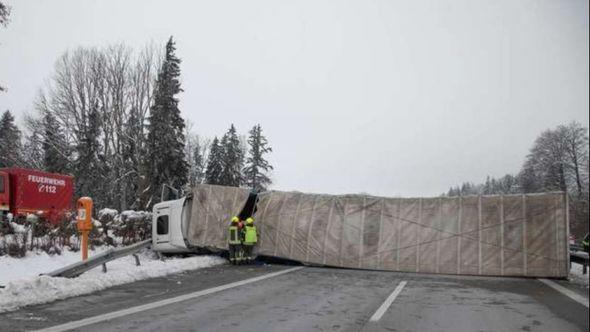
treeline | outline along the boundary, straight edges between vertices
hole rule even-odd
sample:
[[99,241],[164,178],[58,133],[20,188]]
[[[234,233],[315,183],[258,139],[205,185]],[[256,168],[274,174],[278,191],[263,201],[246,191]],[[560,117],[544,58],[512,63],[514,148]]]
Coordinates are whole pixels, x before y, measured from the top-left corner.
[[516,194],[542,192],[559,191],[567,192],[570,197],[570,219],[573,233],[581,237],[588,232],[589,208],[589,146],[588,129],[577,122],[573,122],[567,125],[561,125],[555,128],[544,131],[537,137],[518,174],[514,175],[508,174],[498,179],[488,176],[484,183],[477,184],[466,182],[459,186],[451,187],[445,195],[450,196],[489,194]]
[[4,112],[0,121],[0,167],[20,166],[75,176],[75,196],[91,196],[97,208],[110,207],[123,211],[128,209],[148,210],[159,201],[163,184],[179,189],[199,183],[207,183],[247,187],[257,190],[264,190],[271,184],[270,173],[272,166],[264,159],[271,150],[259,124],[250,129],[248,138],[240,136],[233,124],[221,139],[208,140],[195,133],[180,114],[178,95],[182,92],[180,77],[180,60],[176,55],[175,43],[171,36],[162,54],[154,45],[137,52],[122,44],[103,48],[80,48],[62,55],[56,63],[53,74],[47,86],[41,90],[35,104],[35,112],[25,118],[23,132],[18,128],[10,111]]
[[451,187],[445,195],[446,196],[455,196],[480,195],[509,194],[514,194],[523,193],[520,181],[521,181],[518,175],[507,174],[507,175],[497,179],[493,177],[487,176],[485,182],[476,184],[469,182],[464,182],[459,186]]

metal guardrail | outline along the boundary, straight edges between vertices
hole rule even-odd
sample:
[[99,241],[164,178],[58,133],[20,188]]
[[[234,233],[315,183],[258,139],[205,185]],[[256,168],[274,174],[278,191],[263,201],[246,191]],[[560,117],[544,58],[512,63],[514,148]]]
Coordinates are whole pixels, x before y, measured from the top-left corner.
[[103,265],[103,272],[106,272],[106,263],[119,258],[130,255],[134,255],[136,261],[136,265],[140,265],[138,256],[136,254],[138,251],[151,245],[152,240],[148,239],[131,245],[120,248],[113,248],[89,258],[88,260],[72,264],[54,271],[43,275],[54,277],[61,277],[72,278],[77,276],[100,265]]

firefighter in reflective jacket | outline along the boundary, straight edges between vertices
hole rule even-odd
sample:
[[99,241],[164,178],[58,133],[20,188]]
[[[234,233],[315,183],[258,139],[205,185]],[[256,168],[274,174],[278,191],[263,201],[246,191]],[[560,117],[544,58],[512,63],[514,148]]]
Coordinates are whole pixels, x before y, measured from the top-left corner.
[[244,233],[243,249],[244,255],[244,259],[247,263],[251,263],[253,260],[253,248],[257,242],[257,232],[255,224],[254,226],[254,221],[252,217],[248,218],[247,217]]
[[229,257],[230,263],[234,265],[238,263],[238,257],[240,256],[241,246],[241,242],[239,232],[239,218],[235,215],[231,220],[229,228],[228,238],[229,252]]

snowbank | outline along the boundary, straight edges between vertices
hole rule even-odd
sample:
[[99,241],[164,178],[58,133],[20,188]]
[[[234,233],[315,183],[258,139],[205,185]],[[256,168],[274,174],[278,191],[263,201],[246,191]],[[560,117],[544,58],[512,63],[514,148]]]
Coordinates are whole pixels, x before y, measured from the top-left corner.
[[143,211],[125,210],[115,217],[116,221],[124,222],[128,221],[145,220],[151,220],[151,213],[149,212]]
[[573,263],[570,272],[569,279],[571,283],[582,286],[586,288],[589,288],[590,272],[589,270],[584,276],[583,271],[583,267],[581,264]]
[[10,222],[10,224],[12,228],[15,233],[20,234],[28,232],[29,228],[24,226],[25,225],[21,225],[14,222]]
[[136,266],[132,256],[122,258],[107,264],[108,272],[104,274],[100,266],[83,274],[79,277],[71,279],[63,278],[54,278],[46,276],[36,276],[40,273],[46,273],[79,260],[80,253],[64,253],[64,255],[49,256],[45,254],[37,255],[33,254],[21,259],[16,259],[8,257],[0,257],[0,277],[6,288],[0,290],[0,312],[14,310],[25,305],[40,304],[94,292],[118,285],[144,279],[163,276],[175,273],[223,264],[225,260],[216,256],[195,256],[187,258],[171,258],[164,261],[156,259],[149,253],[145,253],[140,256],[141,266]]
[[98,213],[98,219],[109,218],[113,219],[114,218],[115,218],[118,213],[118,211],[114,209],[106,208],[102,208]]
[[[70,264],[80,261],[81,257],[81,252],[72,252],[68,250],[63,250],[61,255],[49,255],[42,251],[33,252],[28,250],[25,257],[18,258],[7,256],[0,256],[0,285],[6,285],[10,282],[29,277],[35,277],[43,273],[47,273]],[[96,247],[96,250],[89,250],[90,257],[108,249],[108,247]]]

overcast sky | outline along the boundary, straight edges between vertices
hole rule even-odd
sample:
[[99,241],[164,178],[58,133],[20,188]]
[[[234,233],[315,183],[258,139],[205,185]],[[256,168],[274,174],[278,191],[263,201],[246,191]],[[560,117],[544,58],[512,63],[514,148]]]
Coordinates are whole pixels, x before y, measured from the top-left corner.
[[35,94],[51,76],[55,61],[64,51],[81,46],[100,46],[123,42],[137,49],[152,41],[163,45],[171,34],[176,38],[184,92],[180,96],[182,114],[196,124],[195,131],[204,136],[222,135],[233,122],[242,134],[260,122],[274,150],[269,159],[276,169],[273,173],[274,189],[330,193],[368,193],[387,196],[435,196],[464,181],[482,182],[487,175],[496,176],[518,172],[530,146],[542,130],[575,120],[588,126],[589,98],[589,9],[587,0],[517,1],[388,1],[257,1],[156,1],[136,0],[64,1],[2,0],[13,8],[9,27],[0,30],[0,81],[9,91],[0,94],[0,110],[11,109],[21,122],[25,112],[31,112]]

